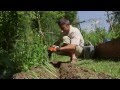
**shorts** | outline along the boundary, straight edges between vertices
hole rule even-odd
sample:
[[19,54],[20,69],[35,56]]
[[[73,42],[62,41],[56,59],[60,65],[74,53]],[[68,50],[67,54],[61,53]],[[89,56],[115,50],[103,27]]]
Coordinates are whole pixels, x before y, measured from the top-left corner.
[[[78,45],[76,45],[75,50],[76,57],[77,55],[78,57],[82,55],[81,54],[83,53],[83,47],[82,47]],[[63,43],[70,44],[70,38],[68,36],[64,36],[63,39]],[[56,54],[61,55],[65,55],[65,52],[61,51],[57,51]]]

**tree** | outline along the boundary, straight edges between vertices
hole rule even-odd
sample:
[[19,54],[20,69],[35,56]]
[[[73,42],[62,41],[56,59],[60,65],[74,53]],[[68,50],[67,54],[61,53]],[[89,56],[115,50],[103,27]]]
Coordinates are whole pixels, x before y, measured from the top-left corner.
[[71,24],[74,24],[75,19],[76,21],[77,15],[77,11],[65,11],[65,17],[64,15],[65,18],[70,20]]
[[120,24],[120,11],[112,11],[112,13],[113,17],[112,17],[114,21],[115,24]]
[[114,32],[113,38],[120,38],[120,11],[112,11],[112,15],[114,16],[110,17],[113,19],[113,25],[112,23],[113,30],[113,34]]
[[0,27],[2,35],[1,43],[1,47],[5,50],[9,52],[11,52],[9,51],[13,48],[13,44],[16,37],[15,37],[17,30],[16,32],[18,24],[17,21],[18,23],[18,19],[17,12],[15,11],[1,11],[1,18],[2,16],[1,21],[1,29]]

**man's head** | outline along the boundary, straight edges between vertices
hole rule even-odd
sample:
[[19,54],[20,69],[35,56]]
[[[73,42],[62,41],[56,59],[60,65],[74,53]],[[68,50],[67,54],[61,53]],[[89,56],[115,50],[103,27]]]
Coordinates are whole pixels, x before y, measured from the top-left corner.
[[68,33],[70,29],[70,21],[66,19],[60,19],[58,22],[58,24],[61,29],[64,33]]

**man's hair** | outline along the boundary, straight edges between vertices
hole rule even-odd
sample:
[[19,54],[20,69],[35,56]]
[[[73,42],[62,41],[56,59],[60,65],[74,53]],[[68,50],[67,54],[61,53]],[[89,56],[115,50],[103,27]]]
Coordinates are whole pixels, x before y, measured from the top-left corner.
[[67,24],[65,25],[70,25],[70,21],[66,19],[63,18],[61,19],[57,22],[59,26],[62,25]]

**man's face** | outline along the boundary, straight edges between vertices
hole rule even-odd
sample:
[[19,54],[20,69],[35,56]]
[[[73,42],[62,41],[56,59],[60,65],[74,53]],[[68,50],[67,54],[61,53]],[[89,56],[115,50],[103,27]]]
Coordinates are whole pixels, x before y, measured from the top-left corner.
[[68,34],[70,29],[70,25],[64,24],[65,25],[60,25],[60,28],[64,34]]

